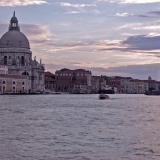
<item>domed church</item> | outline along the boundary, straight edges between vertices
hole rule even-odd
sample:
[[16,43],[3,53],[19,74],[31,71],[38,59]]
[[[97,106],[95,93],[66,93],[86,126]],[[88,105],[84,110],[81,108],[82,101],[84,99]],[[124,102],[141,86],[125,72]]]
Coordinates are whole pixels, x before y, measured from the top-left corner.
[[20,33],[20,28],[18,24],[18,20],[15,15],[15,11],[10,21],[9,30],[1,37],[0,42],[0,63],[8,66],[8,74],[15,75],[24,75],[28,76],[29,82],[29,91],[30,93],[40,91],[44,91],[45,86],[44,83],[44,72],[45,68],[44,65],[41,60],[40,60],[39,64],[36,60],[36,56],[32,61],[32,53],[30,49],[30,45],[28,40],[26,36],[21,32]]

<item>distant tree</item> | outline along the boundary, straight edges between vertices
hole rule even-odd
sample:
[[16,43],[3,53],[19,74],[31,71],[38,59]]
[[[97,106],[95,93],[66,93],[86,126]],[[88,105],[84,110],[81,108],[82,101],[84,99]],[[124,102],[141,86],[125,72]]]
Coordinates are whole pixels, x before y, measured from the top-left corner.
[[103,76],[106,81],[106,83],[109,79],[109,77],[107,76]]

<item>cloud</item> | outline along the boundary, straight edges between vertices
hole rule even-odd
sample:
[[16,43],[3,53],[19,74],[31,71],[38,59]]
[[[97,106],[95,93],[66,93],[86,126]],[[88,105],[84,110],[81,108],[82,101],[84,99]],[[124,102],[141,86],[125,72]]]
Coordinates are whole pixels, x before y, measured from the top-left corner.
[[82,3],[74,3],[76,4],[65,2],[58,2],[54,4],[59,5],[64,8],[68,11],[64,13],[67,14],[79,14],[83,13],[84,14],[88,13],[95,14],[100,14],[101,12],[97,10],[92,8],[92,7],[96,7],[98,6],[94,3],[90,4]]
[[150,12],[147,12],[150,14],[159,16],[160,15],[160,11],[154,11]]
[[70,12],[66,12],[66,14],[78,14],[83,12],[75,11],[68,11]]
[[151,3],[160,2],[160,0],[117,0],[121,3]]
[[147,12],[146,14],[142,14],[138,15],[138,17],[147,18],[154,18],[159,17],[160,13],[160,11],[153,11],[151,12]]
[[66,7],[81,8],[86,7],[90,7],[94,6],[95,8],[96,4],[73,4],[65,2],[60,2],[62,3],[55,3],[58,4],[61,6]]
[[126,3],[140,3],[138,4],[145,3],[153,3],[160,2],[160,0],[97,0],[97,2],[110,2],[115,3],[113,2],[118,3],[123,3],[121,4]]
[[116,30],[125,30],[123,29],[127,30],[128,29],[133,31],[134,30],[141,30],[141,32],[147,31],[147,29],[149,33],[151,30],[158,31],[160,31],[160,22],[158,21],[153,21],[155,22],[151,21],[151,22],[146,21],[148,22],[138,23],[127,23],[123,25],[116,28]]
[[47,4],[47,1],[45,0],[1,0],[0,2],[0,6],[19,6],[34,5]]
[[116,13],[116,16],[123,17],[133,16],[133,14],[125,13],[123,13],[119,14],[121,13]]
[[132,49],[137,50],[160,50],[160,36],[153,36],[143,35],[140,35],[136,36],[132,36],[123,41],[122,44],[127,45],[129,46],[127,47],[132,47]]

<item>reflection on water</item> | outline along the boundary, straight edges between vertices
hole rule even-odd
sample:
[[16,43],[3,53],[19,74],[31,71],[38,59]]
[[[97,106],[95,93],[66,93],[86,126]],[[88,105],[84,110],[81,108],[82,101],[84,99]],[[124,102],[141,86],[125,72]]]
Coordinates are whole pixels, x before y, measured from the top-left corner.
[[107,100],[99,100],[97,95],[43,95],[25,96],[0,96],[0,159],[3,160],[64,160],[115,160],[160,160],[160,110],[159,97],[154,96],[136,95],[110,95],[111,99]]

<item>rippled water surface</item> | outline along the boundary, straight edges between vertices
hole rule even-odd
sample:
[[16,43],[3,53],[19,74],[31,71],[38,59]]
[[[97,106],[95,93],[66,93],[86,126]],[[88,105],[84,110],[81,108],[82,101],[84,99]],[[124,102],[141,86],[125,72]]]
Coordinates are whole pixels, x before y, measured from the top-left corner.
[[143,160],[160,160],[160,97],[156,96],[134,95],[110,95],[111,99],[107,100],[99,100],[97,95],[71,95],[37,95],[29,96],[0,96],[0,160],[73,160]]

